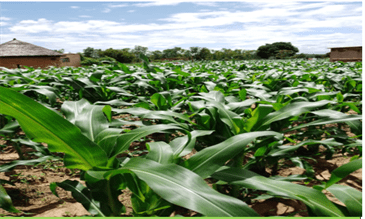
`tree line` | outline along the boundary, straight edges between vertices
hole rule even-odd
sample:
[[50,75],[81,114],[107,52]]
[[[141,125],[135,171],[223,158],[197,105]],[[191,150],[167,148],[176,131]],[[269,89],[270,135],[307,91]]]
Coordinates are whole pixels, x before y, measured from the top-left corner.
[[257,50],[229,49],[224,48],[220,50],[214,50],[203,47],[191,47],[188,49],[184,49],[180,47],[175,47],[170,49],[150,51],[145,47],[137,45],[132,49],[128,48],[120,49],[115,49],[111,48],[104,50],[89,47],[83,50],[83,53],[80,53],[81,57],[81,65],[87,65],[108,63],[117,61],[123,63],[133,63],[139,61],[139,54],[141,53],[147,56],[151,61],[155,61],[190,60],[194,61],[209,60],[241,60],[264,59],[281,59],[304,58],[325,58],[329,57],[329,53],[325,54],[296,54],[299,52],[298,48],[294,46],[289,42],[275,42],[277,43],[267,44],[260,46]]

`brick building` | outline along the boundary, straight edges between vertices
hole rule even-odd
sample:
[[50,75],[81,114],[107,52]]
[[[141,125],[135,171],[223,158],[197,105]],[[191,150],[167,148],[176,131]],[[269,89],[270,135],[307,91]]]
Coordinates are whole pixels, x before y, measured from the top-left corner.
[[45,68],[49,66],[54,66],[58,67],[65,66],[80,66],[80,58],[79,54],[62,54],[48,49],[18,40],[14,39],[11,41],[7,42],[0,45],[0,67],[13,68],[21,68],[22,66],[26,66],[36,68]]
[[331,62],[338,61],[349,62],[362,61],[362,46],[358,46],[356,47],[337,47],[331,48],[330,59]]

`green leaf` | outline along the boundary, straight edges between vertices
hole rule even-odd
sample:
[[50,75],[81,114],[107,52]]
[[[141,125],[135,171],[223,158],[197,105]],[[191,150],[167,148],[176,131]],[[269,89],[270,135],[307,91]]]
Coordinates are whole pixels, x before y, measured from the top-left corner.
[[44,162],[48,160],[58,160],[58,159],[52,156],[44,156],[36,159],[26,160],[15,160],[8,163],[4,164],[0,166],[0,172],[6,172],[11,170],[16,167],[20,165],[33,165],[38,164],[42,162]]
[[56,191],[56,185],[62,188],[67,191],[71,191],[73,198],[74,198],[83,205],[86,210],[91,214],[97,216],[104,217],[106,216],[102,211],[100,208],[100,203],[95,200],[93,200],[92,195],[89,189],[81,184],[79,181],[65,180],[65,181],[58,183],[54,183],[50,185],[50,188],[53,194],[55,194],[58,198],[58,195]]
[[9,212],[15,213],[19,213],[22,211],[17,210],[13,205],[12,201],[10,197],[7,193],[4,187],[0,184],[0,208],[1,208]]
[[288,182],[283,181],[273,180],[266,178],[248,170],[236,168],[226,168],[216,172],[212,176],[213,178],[227,182],[233,185],[239,185],[251,189],[267,191],[275,195],[285,197],[291,198],[302,201],[304,203],[318,216],[345,217],[342,213],[332,202],[328,200],[324,194],[317,190],[303,186]]
[[188,125],[184,123],[179,122],[172,117],[175,117],[191,123],[191,120],[186,116],[182,114],[168,111],[151,111],[151,112],[146,114],[141,117],[144,118],[153,119],[164,120],[169,121],[169,122],[182,127],[183,128],[188,129]]
[[331,172],[331,176],[329,180],[326,184],[326,189],[328,188],[339,181],[344,178],[351,173],[357,170],[362,168],[362,159],[358,159],[353,161],[352,161],[337,168]]
[[337,101],[339,102],[343,102],[344,98],[342,94],[340,93],[342,92],[340,92],[336,94]]
[[184,166],[204,178],[208,177],[209,175],[213,173],[222,166],[230,159],[234,157],[244,151],[247,145],[258,137],[267,136],[274,136],[281,137],[281,134],[276,132],[270,131],[263,131],[261,132],[253,132],[241,134],[232,137],[220,143],[206,148],[200,151],[184,162]]
[[95,141],[94,142],[98,144],[106,153],[108,157],[110,157],[114,149],[115,149],[118,137],[120,137],[123,130],[124,129],[108,128],[103,130],[95,137]]
[[174,158],[175,157],[181,157],[186,155],[190,153],[193,149],[195,145],[196,141],[197,138],[203,136],[209,135],[213,133],[215,131],[211,130],[195,130],[190,133],[191,134],[191,138],[189,142],[189,136],[186,135],[181,137],[176,138],[169,143],[170,144],[173,151]]
[[167,164],[172,163],[173,159],[173,152],[170,145],[164,142],[153,142],[146,144],[147,148],[149,151],[149,152],[146,158],[157,162],[163,164]]
[[126,125],[141,126],[141,127],[146,126],[142,121],[127,121],[119,119],[116,119],[112,120],[109,126],[112,127],[118,127]]
[[349,216],[359,217],[362,216],[362,192],[359,191],[351,187],[342,185],[335,184],[330,187],[326,189],[330,192],[343,203],[345,204],[350,214]]
[[253,131],[262,130],[268,125],[274,122],[294,116],[301,114],[308,111],[325,105],[329,103],[332,103],[332,101],[322,100],[323,101],[313,102],[298,102],[290,103],[279,110],[269,114],[258,122],[255,125],[252,129]]
[[271,105],[261,104],[252,112],[252,117],[247,120],[244,125],[244,129],[248,132],[252,131],[251,130],[257,122],[261,120],[266,116],[273,111],[273,107]]
[[321,118],[315,121],[300,125],[297,126],[293,128],[287,130],[285,131],[290,131],[298,129],[305,127],[316,125],[322,125],[327,124],[344,122],[348,124],[353,132],[358,135],[362,134],[362,124],[360,121],[356,121],[362,119],[362,115],[348,115],[337,111],[326,109],[324,110],[314,111],[310,113],[317,115]]
[[239,96],[242,101],[246,100],[246,93],[247,93],[246,89],[241,89],[239,92]]
[[214,101],[213,103],[217,102],[223,104],[225,103],[225,99],[223,93],[219,91],[211,91],[208,93],[203,93],[205,92],[199,93],[201,96],[192,96],[194,97],[204,99],[210,101]]
[[83,135],[81,133],[79,129],[63,118],[51,110],[23,95],[11,90],[1,87],[0,88],[0,113],[14,117],[19,123],[23,130],[29,138],[36,142],[43,142],[48,144],[48,149],[52,152],[61,152],[65,153],[64,161],[67,168],[76,168],[84,170],[90,169],[96,166],[106,166],[107,158],[105,152],[96,144]]
[[105,73],[94,73],[88,78],[92,81],[95,82],[99,82],[104,74]]
[[82,99],[78,101],[66,101],[62,104],[61,108],[61,112],[65,115],[67,120],[74,124],[75,124],[75,120],[81,112],[84,107],[91,105],[86,99]]
[[113,99],[115,100],[105,101],[98,101],[93,104],[97,105],[101,104],[104,105],[119,106],[132,106],[136,104],[137,103],[130,103],[117,99]]
[[112,108],[112,111],[118,113],[127,113],[138,116],[142,116],[150,112],[151,112],[151,110],[143,108],[137,107],[136,108],[120,109],[118,109]]
[[151,96],[151,102],[156,105],[159,110],[167,109],[167,107],[166,100],[164,96],[158,93],[156,93]]
[[[143,199],[140,199],[139,196],[134,193],[132,194],[131,198],[133,209],[133,215],[138,217],[141,216],[169,216],[174,208],[170,208],[172,205],[172,204],[163,199],[152,190],[145,182],[141,180],[136,177],[138,181],[138,187],[143,194]],[[171,209],[168,211],[166,211],[167,215],[159,215],[160,212],[163,213],[162,209],[166,209],[169,208]]]
[[271,156],[275,157],[276,156],[282,156],[289,155],[291,151],[292,152],[305,145],[319,144],[326,145],[335,146],[339,146],[343,145],[342,143],[338,142],[333,139],[318,140],[314,140],[310,139],[310,140],[303,141],[295,145],[283,145],[271,150],[268,155]]
[[232,216],[240,217],[249,216],[258,216],[257,213],[243,202],[237,199],[219,193],[208,186],[203,179],[194,173],[180,166],[173,164],[163,165],[151,160],[136,158],[132,158],[125,166],[118,170],[112,170],[105,174],[105,177],[123,173],[127,170],[134,172],[138,177],[144,181],[159,195],[164,199],[172,203],[197,212],[207,216],[214,217],[225,216],[223,217]]
[[226,105],[231,109],[229,110],[231,110],[235,112],[236,113],[241,113],[245,111],[246,109],[250,108],[252,104],[256,103],[259,100],[253,99],[247,99],[247,100],[239,102],[231,102]]
[[228,126],[234,136],[240,133],[241,132],[241,128],[235,123],[234,118],[240,117],[237,114],[229,110],[227,110],[221,102],[223,102],[224,98],[220,91],[217,93],[213,93],[214,95],[213,97],[217,100],[223,99],[219,102],[211,99],[213,98],[203,97],[198,97],[200,98],[208,100],[209,102],[208,106],[210,106],[214,107],[218,109],[219,117],[222,121],[224,123]]
[[109,122],[113,121],[112,120],[112,115],[111,106],[107,105],[108,106],[104,106],[103,111],[102,109],[103,112],[106,116]]
[[55,92],[52,91],[48,89],[44,88],[39,88],[35,89],[29,89],[23,92],[25,93],[29,91],[33,91],[43,95],[47,97],[52,105],[56,102],[56,97],[57,97],[55,93]]
[[132,73],[126,65],[121,63],[118,63],[118,66],[121,67],[122,70],[126,73]]
[[186,130],[180,127],[181,126],[171,125],[167,125],[161,124],[159,125],[147,126],[138,128],[131,131],[127,133],[123,133],[117,140],[117,142],[116,146],[111,154],[111,156],[115,156],[124,151],[127,150],[132,142],[138,140],[143,137],[144,137],[153,133],[164,132],[168,131],[169,130],[178,130],[182,131]]
[[91,141],[95,141],[95,137],[103,130],[107,129],[109,126],[107,119],[104,115],[104,106],[90,105],[84,107],[75,120],[75,124],[81,131],[81,133],[88,137]]
[[0,130],[0,134],[7,134],[14,133],[16,130],[17,129],[20,127],[18,122],[16,120],[14,121],[13,121],[9,123],[8,123],[1,129]]

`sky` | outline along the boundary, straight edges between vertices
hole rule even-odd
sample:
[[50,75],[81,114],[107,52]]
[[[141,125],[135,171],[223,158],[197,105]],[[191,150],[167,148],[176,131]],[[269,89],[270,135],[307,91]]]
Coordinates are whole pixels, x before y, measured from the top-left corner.
[[148,47],[148,51],[161,50],[176,47],[187,49],[195,46],[218,50],[224,48],[233,49],[256,50],[259,46],[276,42],[290,42],[299,49],[299,53],[322,54],[329,52],[331,47],[354,46],[362,46],[362,1],[259,1],[188,1],[176,0],[174,1],[143,1],[88,2],[84,1],[72,2],[0,2],[0,43],[5,43],[15,38],[19,40],[54,50],[64,49],[65,51],[74,53],[81,52],[88,47],[104,50],[110,48],[116,49],[133,48],[137,45]]

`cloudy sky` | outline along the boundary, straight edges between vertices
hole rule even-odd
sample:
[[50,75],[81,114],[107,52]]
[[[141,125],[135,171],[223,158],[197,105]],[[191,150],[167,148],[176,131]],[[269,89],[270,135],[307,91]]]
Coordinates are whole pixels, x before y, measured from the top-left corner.
[[266,43],[281,42],[290,42],[299,49],[299,53],[324,53],[329,52],[328,47],[353,46],[362,46],[362,1],[346,1],[345,3],[338,1],[234,1],[225,2],[203,1],[174,1],[148,1],[140,2],[136,1],[100,2],[0,2],[0,43],[4,43],[14,38],[51,49],[63,49],[67,52],[81,52],[88,47],[100,49],[115,48],[113,49],[132,48],[136,45],[146,46],[150,50],[161,50],[177,46],[186,49],[193,46],[205,47],[218,50],[223,48],[253,50]]

